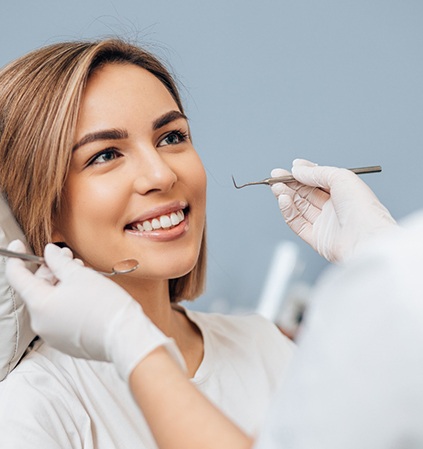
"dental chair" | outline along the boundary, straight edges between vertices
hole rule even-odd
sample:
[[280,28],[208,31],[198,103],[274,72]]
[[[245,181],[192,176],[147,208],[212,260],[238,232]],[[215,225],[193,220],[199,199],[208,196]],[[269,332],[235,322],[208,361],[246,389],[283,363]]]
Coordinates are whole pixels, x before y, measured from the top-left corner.
[[[5,275],[5,266],[6,258],[0,255],[0,381],[3,381],[19,362],[27,349],[36,336],[31,329],[29,315],[22,300],[10,286],[7,282]],[[0,193],[0,247],[6,247],[13,239],[21,239],[26,245],[27,243],[23,233],[12,214],[4,197]]]

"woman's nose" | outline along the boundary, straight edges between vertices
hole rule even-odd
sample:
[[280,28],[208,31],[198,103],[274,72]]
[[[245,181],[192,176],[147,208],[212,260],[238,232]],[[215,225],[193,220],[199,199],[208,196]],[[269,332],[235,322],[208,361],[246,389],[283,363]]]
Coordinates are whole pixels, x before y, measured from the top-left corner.
[[177,175],[165,159],[155,149],[144,153],[138,162],[137,161],[138,168],[136,172],[134,184],[137,192],[144,195],[153,192],[169,192],[177,180]]

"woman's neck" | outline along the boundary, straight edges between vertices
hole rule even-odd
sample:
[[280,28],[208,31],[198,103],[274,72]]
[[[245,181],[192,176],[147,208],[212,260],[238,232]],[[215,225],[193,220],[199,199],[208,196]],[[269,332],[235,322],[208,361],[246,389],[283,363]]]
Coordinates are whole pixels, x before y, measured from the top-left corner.
[[174,339],[180,350],[185,360],[190,376],[194,375],[203,358],[203,341],[201,333],[197,326],[191,322],[181,308],[173,308],[170,301],[168,283],[167,281],[142,281],[130,279],[116,279],[121,286],[142,306],[144,312],[159,329],[167,336]]
[[144,312],[153,322],[153,323],[167,335],[171,337],[170,333],[172,330],[174,318],[169,295],[168,280],[141,280],[127,276],[123,276],[114,280],[127,291],[142,307]]

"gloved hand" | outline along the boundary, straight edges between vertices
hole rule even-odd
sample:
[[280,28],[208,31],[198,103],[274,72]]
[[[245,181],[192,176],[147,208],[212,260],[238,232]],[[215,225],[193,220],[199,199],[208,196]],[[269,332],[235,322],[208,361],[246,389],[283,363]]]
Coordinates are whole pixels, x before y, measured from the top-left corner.
[[[355,174],[349,170],[333,167],[319,166],[306,160],[298,159],[293,161],[292,174],[298,181],[287,184],[279,183],[272,185],[272,191],[278,199],[279,207],[285,220],[292,230],[317,251],[321,255],[331,262],[340,262],[351,256],[357,248],[371,236],[387,228],[396,226],[396,222],[367,185]],[[284,169],[274,169],[270,175],[279,177],[290,173]]]
[[[113,362],[123,380],[128,380],[130,374],[137,364],[153,350],[159,346],[165,346],[181,367],[186,368],[183,359],[174,341],[163,334],[144,313],[141,306],[122,288],[109,279],[89,268],[83,267],[81,261],[72,258],[70,249],[61,249],[53,244],[47,244],[44,255],[47,266],[42,266],[35,275],[26,268],[24,262],[19,259],[8,258],[6,266],[6,276],[13,288],[19,292],[29,311],[31,320],[31,326],[36,334],[42,337],[45,342],[59,350],[75,357]],[[15,251],[26,251],[23,243],[16,240],[9,244],[9,249]]]

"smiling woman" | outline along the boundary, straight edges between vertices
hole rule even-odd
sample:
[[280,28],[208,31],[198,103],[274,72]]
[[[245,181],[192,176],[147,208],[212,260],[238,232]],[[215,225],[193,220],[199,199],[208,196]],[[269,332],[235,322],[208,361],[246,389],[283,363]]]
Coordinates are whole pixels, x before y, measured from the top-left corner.
[[[105,271],[114,261],[132,257],[142,262],[140,268],[130,276],[122,277],[116,280],[147,307],[149,296],[156,309],[158,291],[166,291],[168,279],[178,279],[191,272],[198,259],[204,230],[206,181],[204,169],[189,137],[188,121],[164,85],[148,71],[136,65],[114,63],[99,68],[90,76],[83,95],[75,131],[77,143],[74,147],[62,197],[63,204],[53,222],[52,240],[65,242],[88,265]],[[175,223],[177,214],[184,220],[170,227],[172,216]],[[134,278],[142,278],[144,287],[141,291],[139,282],[133,283]]]
[[[160,331],[176,343],[192,382],[250,435],[256,431],[272,394],[281,381],[292,352],[292,344],[272,324],[257,316],[232,317],[188,311],[175,303],[185,299],[195,299],[203,290],[205,275],[206,178],[204,168],[192,144],[190,128],[175,83],[166,68],[156,57],[136,46],[115,39],[96,42],[66,42],[39,49],[11,63],[0,72],[0,186],[33,251],[41,256],[47,243],[54,242],[67,247],[86,265],[101,271],[109,271],[117,260],[137,259],[141,266],[131,274],[112,277],[131,297]],[[105,447],[156,447],[155,441],[120,372],[112,364],[80,359],[61,353],[39,339],[16,368],[0,385],[0,447],[29,446],[48,448]],[[106,299],[117,290],[102,290],[99,284],[98,291]],[[127,340],[127,348],[136,348],[140,342]],[[76,328],[70,339],[80,338]],[[100,301],[98,311],[105,314]]]
[[[41,254],[46,243],[53,240],[53,218],[60,213],[63,199],[63,187],[68,174],[77,161],[90,165],[96,165],[106,158],[115,158],[119,151],[109,145],[118,141],[128,143],[126,124],[121,130],[114,121],[109,129],[102,122],[99,128],[82,129],[83,113],[88,117],[90,113],[95,116],[97,109],[107,116],[111,109],[100,109],[107,104],[97,104],[95,99],[90,101],[88,91],[98,78],[98,72],[110,71],[108,66],[113,64],[114,71],[124,72],[136,69],[141,73],[148,74],[157,82],[155,86],[170,105],[168,110],[161,110],[148,125],[164,141],[156,143],[162,145],[181,133],[179,128],[173,129],[180,118],[188,133],[188,127],[176,85],[166,68],[152,55],[139,48],[115,40],[92,43],[74,42],[58,44],[29,54],[10,64],[1,71],[0,96],[0,106],[2,113],[0,144],[0,180],[1,186],[16,217],[36,254]],[[185,277],[172,282],[171,300],[196,298],[203,289],[206,254],[203,240],[198,262],[192,272]],[[105,81],[105,91],[98,93],[104,103],[114,94],[115,113],[129,110],[114,81],[126,84],[125,72],[120,74],[109,84]],[[149,98],[147,87],[141,82],[139,91]],[[131,95],[128,87],[126,95]],[[83,162],[81,158],[89,154]],[[83,152],[81,146],[87,147]]]

